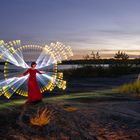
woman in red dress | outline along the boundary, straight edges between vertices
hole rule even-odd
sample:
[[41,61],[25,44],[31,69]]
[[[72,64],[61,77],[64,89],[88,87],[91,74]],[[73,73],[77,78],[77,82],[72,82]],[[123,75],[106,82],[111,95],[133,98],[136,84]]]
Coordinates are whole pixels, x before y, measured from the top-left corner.
[[28,74],[29,74],[28,83],[28,101],[27,99],[26,103],[31,103],[38,102],[42,101],[42,95],[40,91],[40,90],[36,77],[36,73],[42,74],[44,73],[42,73],[36,69],[35,70],[36,64],[36,62],[32,62],[31,64],[31,68],[30,68],[22,74],[19,76],[18,77],[24,76]]

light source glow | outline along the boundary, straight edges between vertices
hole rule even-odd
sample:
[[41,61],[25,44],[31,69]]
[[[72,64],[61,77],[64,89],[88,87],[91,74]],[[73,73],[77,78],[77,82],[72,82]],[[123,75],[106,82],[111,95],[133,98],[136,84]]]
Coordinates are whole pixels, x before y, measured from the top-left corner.
[[4,95],[5,97],[9,98],[15,93],[23,96],[27,96],[27,85],[28,75],[18,78],[16,76],[22,73],[29,68],[29,63],[32,63],[26,60],[26,58],[32,57],[33,60],[36,61],[37,65],[37,69],[41,72],[43,72],[43,74],[37,74],[37,79],[40,84],[40,88],[41,92],[42,93],[48,90],[51,91],[56,87],[60,88],[64,90],[66,87],[66,82],[63,78],[63,73],[57,71],[57,64],[64,60],[73,55],[71,48],[68,46],[66,46],[62,43],[58,42],[43,46],[33,45],[26,45],[22,46],[20,40],[16,40],[6,43],[2,40],[0,40],[0,59],[1,59],[5,62],[4,67],[4,78],[0,80],[0,95]]

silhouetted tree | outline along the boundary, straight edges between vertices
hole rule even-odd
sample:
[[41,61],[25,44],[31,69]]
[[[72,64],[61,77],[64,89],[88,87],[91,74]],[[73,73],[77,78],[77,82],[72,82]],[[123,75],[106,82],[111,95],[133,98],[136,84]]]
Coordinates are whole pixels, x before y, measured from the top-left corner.
[[98,51],[96,54],[96,59],[100,59],[100,56]]
[[91,53],[91,57],[92,59],[96,59],[96,56],[93,50]]
[[86,60],[89,60],[90,58],[90,56],[88,54],[82,57]]
[[114,58],[122,60],[127,60],[129,57],[126,53],[122,51],[118,51],[114,56]]
[[[92,51],[90,55],[88,54],[82,57],[86,60],[92,59],[90,60],[100,59],[99,51],[98,53],[97,51],[95,55],[94,51]],[[90,56],[91,56],[91,57],[90,58]]]

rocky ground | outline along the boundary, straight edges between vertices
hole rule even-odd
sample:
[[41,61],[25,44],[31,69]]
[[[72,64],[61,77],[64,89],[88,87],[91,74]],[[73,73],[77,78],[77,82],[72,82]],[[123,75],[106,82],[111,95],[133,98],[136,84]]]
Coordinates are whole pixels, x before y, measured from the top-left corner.
[[[133,82],[137,77],[137,75],[132,75],[115,78],[94,78],[74,79],[68,80],[68,88],[64,93],[65,95],[56,96],[52,97],[44,97],[43,103],[33,104],[24,104],[25,100],[17,98],[15,101],[15,99],[7,100],[2,97],[0,101],[0,140],[140,140],[140,99],[137,99],[128,95],[122,95],[118,93],[113,93],[110,89],[117,86],[121,85],[127,82]],[[52,112],[50,119],[48,123],[42,126],[35,125],[31,123],[31,118],[36,118],[39,109],[40,111],[43,107]]]
[[[3,140],[140,140],[140,101],[136,99],[128,98],[121,96],[117,97],[111,96],[108,97],[98,97],[91,99],[87,98],[76,98],[72,100],[50,100],[49,99],[47,103],[46,100],[42,103],[27,105],[12,106],[12,107],[5,109],[3,108],[0,112],[0,139]],[[37,109],[42,107],[54,112],[53,113],[49,123],[43,126],[38,126],[31,124],[30,119],[31,118],[37,115]],[[72,106],[73,110],[66,110]]]

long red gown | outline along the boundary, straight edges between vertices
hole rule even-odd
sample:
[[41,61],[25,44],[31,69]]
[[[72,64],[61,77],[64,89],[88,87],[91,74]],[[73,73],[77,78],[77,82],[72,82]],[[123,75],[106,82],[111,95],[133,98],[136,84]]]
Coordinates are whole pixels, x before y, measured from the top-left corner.
[[23,75],[25,75],[29,73],[28,86],[28,102],[33,102],[42,100],[42,95],[40,91],[40,90],[36,77],[36,73],[42,74],[42,73],[35,69],[33,69],[29,68],[28,70],[23,73]]

